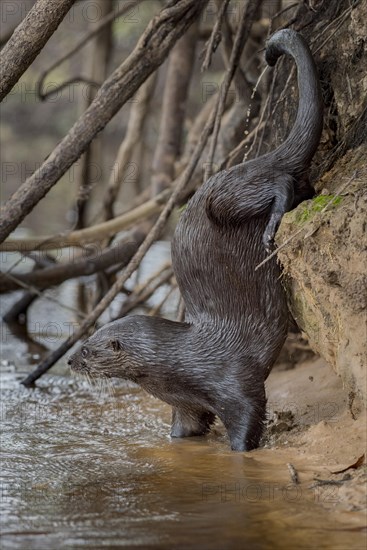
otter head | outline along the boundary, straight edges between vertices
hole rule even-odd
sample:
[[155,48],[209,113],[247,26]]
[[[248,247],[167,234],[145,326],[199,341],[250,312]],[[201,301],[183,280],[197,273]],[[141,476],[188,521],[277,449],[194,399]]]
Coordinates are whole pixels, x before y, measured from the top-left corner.
[[139,377],[139,373],[141,369],[141,361],[139,355],[139,343],[136,335],[140,333],[138,324],[135,316],[125,318],[108,324],[97,331],[80,346],[73,355],[70,356],[68,362],[73,372],[91,376],[92,377],[117,377],[133,380]]

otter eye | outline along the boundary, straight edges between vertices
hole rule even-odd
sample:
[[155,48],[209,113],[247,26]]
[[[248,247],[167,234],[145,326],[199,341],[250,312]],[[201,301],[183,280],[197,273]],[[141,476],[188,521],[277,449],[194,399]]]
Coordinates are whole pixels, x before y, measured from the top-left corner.
[[82,347],[81,354],[83,358],[87,358],[87,357],[89,353],[88,349],[84,347],[83,349]]

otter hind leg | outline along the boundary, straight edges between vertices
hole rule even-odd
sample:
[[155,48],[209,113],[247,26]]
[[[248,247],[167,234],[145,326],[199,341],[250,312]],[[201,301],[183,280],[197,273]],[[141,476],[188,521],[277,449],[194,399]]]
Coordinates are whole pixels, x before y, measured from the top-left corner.
[[221,418],[226,429],[230,440],[232,450],[237,451],[250,451],[258,447],[264,429],[266,414],[266,401],[265,390],[260,398],[255,399],[244,398],[240,403],[235,403],[225,406],[224,413]]
[[269,221],[263,235],[263,243],[267,252],[270,253],[274,247],[274,238],[282,218],[285,213],[291,209],[294,201],[294,181],[292,176],[285,176],[276,180],[274,184],[274,199],[271,208]]
[[172,418],[171,437],[177,438],[195,436],[205,435],[209,430],[215,419],[215,415],[208,411],[200,410],[200,411],[188,409],[174,407],[172,411]]

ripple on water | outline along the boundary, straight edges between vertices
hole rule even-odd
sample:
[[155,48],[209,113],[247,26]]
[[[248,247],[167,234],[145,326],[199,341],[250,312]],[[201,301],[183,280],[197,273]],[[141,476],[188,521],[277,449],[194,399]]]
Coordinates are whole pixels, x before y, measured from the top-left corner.
[[146,548],[250,548],[256,550],[299,548],[361,548],[361,533],[343,531],[339,524],[316,503],[312,493],[297,493],[297,489],[289,487],[289,478],[286,468],[281,472],[276,464],[262,464],[246,454],[230,452],[222,426],[216,426],[213,434],[205,438],[171,441],[169,437],[170,409],[131,384],[116,381],[113,392],[101,391],[81,380],[65,376],[46,375],[33,390],[18,384],[29,367],[27,352],[14,341],[10,342],[9,359],[2,363],[1,406],[3,451],[1,477],[2,548],[49,550],[61,548],[139,547]]

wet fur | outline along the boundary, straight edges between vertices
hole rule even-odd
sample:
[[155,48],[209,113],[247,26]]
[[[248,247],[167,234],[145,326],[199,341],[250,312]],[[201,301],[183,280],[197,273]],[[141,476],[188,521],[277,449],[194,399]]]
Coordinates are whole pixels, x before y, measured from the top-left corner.
[[72,369],[95,376],[119,377],[132,380],[173,407],[171,436],[176,437],[202,435],[208,432],[216,417],[221,419],[228,433],[232,449],[242,451],[257,448],[262,434],[265,418],[266,400],[264,383],[280,351],[287,333],[288,313],[279,267],[274,257],[256,272],[255,267],[266,258],[283,214],[304,199],[313,196],[313,190],[308,183],[307,170],[320,138],[322,126],[322,100],[315,66],[305,41],[295,31],[283,30],[272,36],[267,45],[266,58],[269,64],[274,65],[279,56],[285,53],[293,56],[297,64],[300,98],[297,119],[288,139],[273,152],[214,175],[199,189],[189,203],[177,226],[172,244],[173,266],[186,307],[186,323],[177,323],[163,319],[140,316],[128,317],[107,325],[95,333],[82,347],[71,359]]

